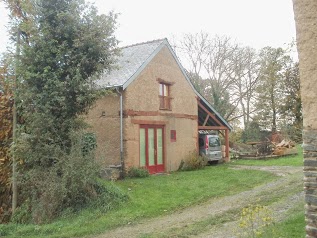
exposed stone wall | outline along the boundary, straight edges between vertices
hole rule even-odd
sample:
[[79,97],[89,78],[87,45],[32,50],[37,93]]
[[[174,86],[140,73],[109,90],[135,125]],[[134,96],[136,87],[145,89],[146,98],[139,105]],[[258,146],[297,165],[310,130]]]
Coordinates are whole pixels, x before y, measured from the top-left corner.
[[304,183],[306,207],[306,237],[309,238],[317,237],[317,112],[317,61],[317,0],[293,0],[297,35],[297,45],[299,56],[300,75],[301,83],[301,93],[303,108],[303,130],[304,164]]
[[317,237],[317,130],[315,129],[303,129],[304,149],[304,183],[305,195],[306,207],[305,205],[306,213],[306,221],[307,227],[306,225],[307,238],[313,237]]
[[[165,139],[165,171],[172,171],[177,169],[182,159],[190,152],[196,150],[198,132],[197,117],[198,110],[196,96],[190,85],[186,80],[173,57],[166,46],[153,58],[153,59],[142,72],[137,79],[132,82],[127,88],[124,93],[124,106],[125,110],[129,110],[141,112],[152,112],[148,115],[139,115],[129,116],[125,118],[125,128],[124,133],[125,149],[125,162],[127,166],[139,166],[139,132],[140,124],[132,122],[135,120],[146,121],[150,124],[156,122],[161,122],[165,123],[164,129]],[[172,110],[159,110],[159,85],[158,78],[173,84],[170,88],[170,96],[173,98],[171,102]],[[176,142],[170,142],[170,130],[176,130]]]

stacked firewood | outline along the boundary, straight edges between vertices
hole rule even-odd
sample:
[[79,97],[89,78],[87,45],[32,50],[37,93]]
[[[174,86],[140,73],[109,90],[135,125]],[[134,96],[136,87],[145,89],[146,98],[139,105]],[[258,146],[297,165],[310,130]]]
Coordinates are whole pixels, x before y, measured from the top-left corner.
[[293,141],[287,140],[283,140],[279,143],[274,145],[273,155],[281,155],[292,154],[297,152],[295,145],[296,145]]

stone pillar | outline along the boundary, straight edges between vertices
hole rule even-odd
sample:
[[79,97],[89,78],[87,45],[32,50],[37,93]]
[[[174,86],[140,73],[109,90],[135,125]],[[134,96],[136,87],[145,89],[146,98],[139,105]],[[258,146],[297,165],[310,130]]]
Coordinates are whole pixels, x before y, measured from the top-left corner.
[[317,237],[317,158],[317,129],[304,129],[303,132],[304,145],[303,143],[304,151],[304,180],[305,200],[306,204],[305,207],[306,211],[305,215],[306,225],[306,237],[309,238]]
[[297,47],[299,55],[299,62],[301,86],[301,93],[303,108],[303,137],[304,159],[304,180],[305,200],[306,204],[305,207],[306,211],[305,215],[306,221],[306,238],[312,238],[317,237],[317,0],[293,0],[293,4],[295,16],[297,39]]

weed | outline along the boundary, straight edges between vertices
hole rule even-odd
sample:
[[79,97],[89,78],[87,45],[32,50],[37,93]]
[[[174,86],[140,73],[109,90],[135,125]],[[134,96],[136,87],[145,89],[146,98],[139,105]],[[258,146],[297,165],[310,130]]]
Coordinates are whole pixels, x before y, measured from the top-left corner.
[[274,232],[273,220],[272,211],[267,207],[262,205],[256,204],[254,205],[252,204],[242,209],[239,225],[239,226],[242,230],[242,237],[252,237],[250,238],[262,237],[264,229],[268,227],[269,226],[272,228],[271,231]]
[[32,220],[31,214],[30,211],[30,201],[28,200],[26,200],[21,206],[17,207],[12,217],[11,218],[11,222],[13,223],[17,223],[26,224],[31,222]]

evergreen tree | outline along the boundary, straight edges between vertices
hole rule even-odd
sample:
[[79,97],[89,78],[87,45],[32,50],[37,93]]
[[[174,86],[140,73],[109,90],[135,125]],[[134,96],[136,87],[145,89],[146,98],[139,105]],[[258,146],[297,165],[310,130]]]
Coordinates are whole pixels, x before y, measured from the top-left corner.
[[280,110],[283,119],[282,122],[282,128],[283,132],[289,136],[293,140],[297,142],[302,142],[302,131],[303,123],[302,108],[300,88],[299,66],[298,62],[290,65],[290,67],[286,70],[285,74],[285,78],[283,81],[283,85],[284,96]]
[[[75,207],[86,204],[90,198],[96,196],[95,188],[98,171],[95,166],[92,153],[83,153],[82,149],[84,142],[83,128],[86,126],[80,118],[82,114],[86,113],[98,97],[94,81],[100,74],[109,71],[115,60],[117,41],[114,35],[117,15],[111,12],[107,15],[99,15],[94,5],[88,5],[82,0],[35,0],[21,2],[29,4],[20,4],[18,9],[23,17],[17,19],[15,29],[21,29],[23,38],[19,60],[18,74],[20,81],[17,93],[19,102],[18,106],[24,121],[14,152],[20,162],[19,171],[20,203],[22,202],[20,209],[31,209],[29,213],[34,221],[40,223],[56,217],[65,207]],[[15,9],[15,2],[7,0],[7,5]]]
[[[94,7],[85,5],[84,1],[66,0],[45,0],[36,2],[36,33],[29,38],[30,43],[23,46],[21,60],[21,70],[24,83],[21,93],[22,105],[24,109],[27,133],[33,136],[32,141],[32,147],[41,149],[43,145],[59,145],[62,150],[68,150],[70,145],[70,132],[74,127],[75,119],[81,114],[87,111],[96,98],[96,89],[93,84],[95,76],[104,70],[108,70],[114,59],[112,50],[116,47],[117,41],[113,35],[115,24],[116,15],[99,15]],[[50,155],[37,156],[45,164],[53,162]]]
[[278,122],[280,119],[280,108],[283,102],[284,93],[282,85],[285,78],[285,73],[291,61],[290,57],[286,53],[282,48],[265,47],[261,50],[260,54],[260,58],[261,66],[259,76],[259,82],[257,88],[257,101],[256,105],[257,111],[257,120],[260,124],[263,129],[269,129],[273,132],[277,131]]

